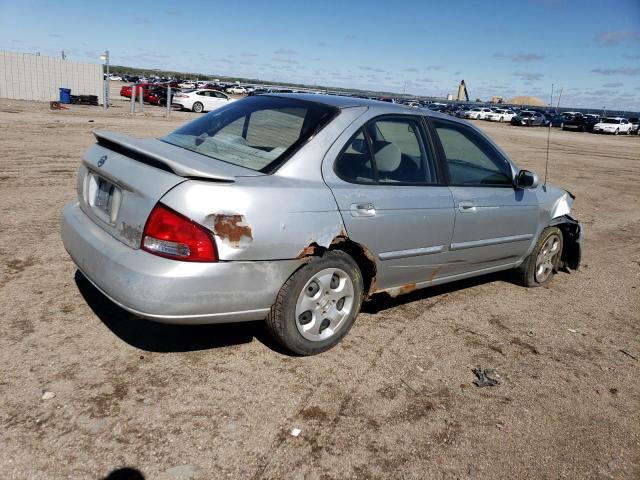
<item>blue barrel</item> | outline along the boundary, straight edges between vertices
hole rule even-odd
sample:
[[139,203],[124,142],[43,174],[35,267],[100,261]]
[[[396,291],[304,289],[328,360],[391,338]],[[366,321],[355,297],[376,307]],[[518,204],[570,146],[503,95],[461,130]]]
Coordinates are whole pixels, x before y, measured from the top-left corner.
[[71,89],[67,88],[59,88],[59,100],[61,104],[71,104]]

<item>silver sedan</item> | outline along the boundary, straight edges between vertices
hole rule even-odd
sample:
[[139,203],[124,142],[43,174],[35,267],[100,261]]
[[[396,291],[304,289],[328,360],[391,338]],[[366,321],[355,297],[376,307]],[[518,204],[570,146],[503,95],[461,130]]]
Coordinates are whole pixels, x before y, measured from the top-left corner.
[[560,188],[539,185],[535,174],[518,168],[487,136],[469,123],[426,110],[348,97],[298,94],[257,95],[220,108],[159,139],[139,139],[118,133],[101,132],[81,163],[77,179],[77,198],[64,208],[61,238],[79,270],[109,299],[135,315],[162,322],[190,324],[265,320],[274,337],[290,351],[303,355],[317,354],[336,345],[350,330],[364,300],[376,292],[396,296],[416,289],[508,269],[525,287],[546,285],[560,268],[578,269],[581,253],[581,227],[570,215],[573,196]]

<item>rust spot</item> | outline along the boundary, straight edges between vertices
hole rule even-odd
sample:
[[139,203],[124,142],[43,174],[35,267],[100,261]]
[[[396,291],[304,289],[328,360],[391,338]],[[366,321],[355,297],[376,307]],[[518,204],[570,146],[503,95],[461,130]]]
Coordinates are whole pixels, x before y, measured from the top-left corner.
[[439,272],[440,268],[440,266],[432,271],[427,279],[427,281],[431,282],[437,274]]
[[330,244],[331,246],[340,244],[348,240],[348,237],[346,232],[344,228],[341,228],[340,232],[334,237]]
[[228,244],[231,248],[241,248],[253,240],[251,227],[246,223],[245,216],[233,214],[216,214],[208,216],[207,221],[212,223],[214,232],[223,242]]
[[406,294],[416,290],[416,284],[414,283],[410,283],[399,287],[397,287],[386,290],[387,293],[393,298],[397,297],[397,296]]
[[375,257],[369,250],[366,246],[362,246],[362,251],[365,257],[370,261],[372,266],[371,279],[369,287],[367,294],[367,298],[370,298],[376,290],[376,277],[377,273],[376,266]]
[[301,250],[299,254],[296,257],[296,259],[300,259],[318,254],[321,247],[315,242],[312,242],[311,244]]

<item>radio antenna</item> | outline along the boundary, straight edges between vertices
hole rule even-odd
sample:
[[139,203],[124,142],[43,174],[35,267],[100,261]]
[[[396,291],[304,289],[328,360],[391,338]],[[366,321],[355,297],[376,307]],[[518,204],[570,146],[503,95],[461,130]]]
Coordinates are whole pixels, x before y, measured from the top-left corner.
[[[548,126],[547,147],[546,151],[545,174],[543,188],[546,191],[547,180],[548,176],[548,169],[550,146],[550,134],[552,126],[552,121],[550,121]],[[559,95],[556,110],[556,114],[559,107],[561,96],[562,96],[563,88],[561,88]],[[554,84],[552,84],[551,89],[551,100],[550,105],[553,106],[553,100]]]

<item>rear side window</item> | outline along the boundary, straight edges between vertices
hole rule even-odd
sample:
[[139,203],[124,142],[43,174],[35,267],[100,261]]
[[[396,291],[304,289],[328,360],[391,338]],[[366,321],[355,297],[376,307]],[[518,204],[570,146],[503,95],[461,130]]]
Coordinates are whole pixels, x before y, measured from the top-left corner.
[[485,139],[468,127],[434,119],[433,123],[445,154],[451,185],[497,186],[513,186],[510,167],[506,161]]
[[373,171],[371,153],[366,139],[361,129],[356,136],[351,140],[336,161],[335,168],[337,175],[346,180],[359,183],[367,183],[374,182],[375,178]]
[[325,126],[338,112],[336,108],[297,99],[265,96],[257,96],[230,103],[186,125],[166,136],[160,139],[164,142],[184,148],[221,161],[263,172],[269,173],[284,161],[315,133]]
[[403,184],[429,184],[437,182],[434,165],[425,148],[425,137],[419,120],[412,118],[397,118],[393,117],[376,120],[368,124],[354,136],[336,160],[335,171],[343,180],[358,183]]

